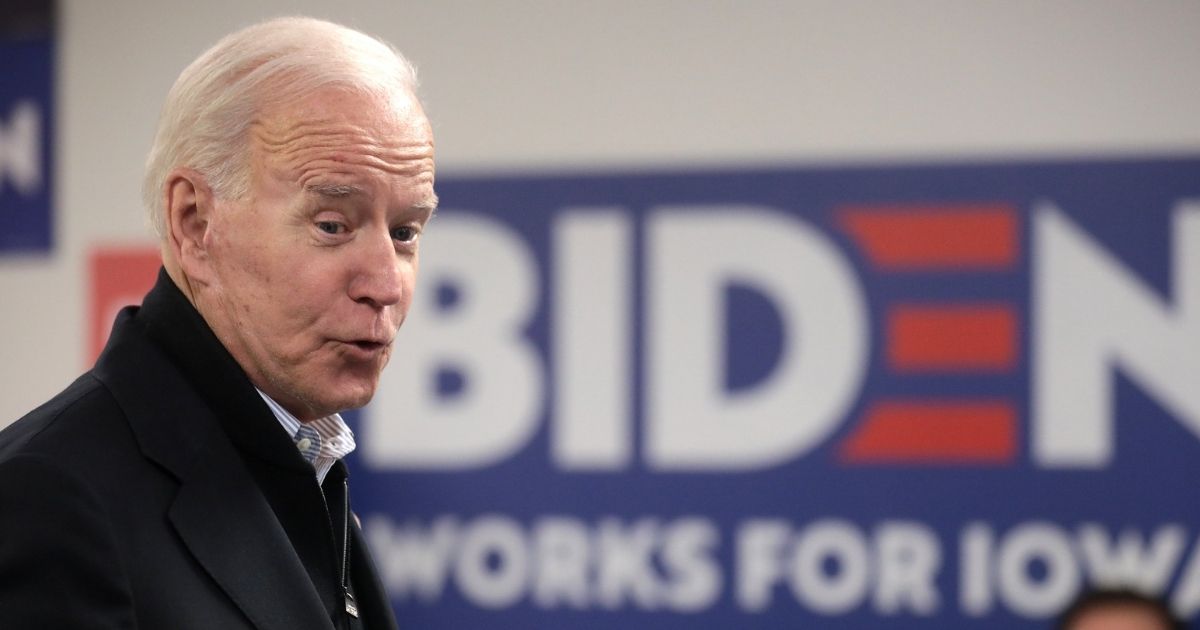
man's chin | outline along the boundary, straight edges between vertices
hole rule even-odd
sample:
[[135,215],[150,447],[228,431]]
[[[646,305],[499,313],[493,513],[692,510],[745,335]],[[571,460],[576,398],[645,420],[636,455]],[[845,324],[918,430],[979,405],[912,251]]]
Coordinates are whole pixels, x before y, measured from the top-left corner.
[[373,383],[371,386],[364,386],[348,387],[337,395],[328,397],[321,401],[321,406],[330,411],[324,415],[362,408],[370,402],[374,395],[376,389]]
[[292,389],[305,404],[311,414],[317,417],[323,417],[339,412],[357,409],[366,406],[373,398],[380,381],[380,370],[372,366],[358,366],[337,362],[331,365],[327,364],[316,370],[309,370],[303,379],[293,378],[291,383],[305,386]]

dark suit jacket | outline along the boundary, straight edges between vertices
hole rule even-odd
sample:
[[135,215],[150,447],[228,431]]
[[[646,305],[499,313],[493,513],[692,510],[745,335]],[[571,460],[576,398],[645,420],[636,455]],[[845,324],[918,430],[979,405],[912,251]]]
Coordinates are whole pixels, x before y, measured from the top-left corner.
[[[128,628],[173,630],[395,628],[394,617],[356,526],[351,526],[350,576],[362,619],[353,621],[345,614],[340,582],[342,535],[340,499],[326,503],[311,466],[306,463],[243,372],[164,272],[140,308],[123,309],[98,364],[57,396],[0,433],[0,626],[7,628]],[[345,469],[339,462],[323,484],[332,497],[342,492]]]

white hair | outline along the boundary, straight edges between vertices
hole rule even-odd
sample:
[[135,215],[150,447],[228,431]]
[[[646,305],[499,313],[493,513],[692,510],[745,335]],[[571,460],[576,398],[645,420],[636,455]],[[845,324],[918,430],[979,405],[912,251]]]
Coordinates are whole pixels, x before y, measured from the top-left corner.
[[151,224],[160,237],[166,236],[164,188],[168,174],[177,167],[189,167],[203,174],[217,199],[241,199],[249,191],[248,131],[265,109],[273,106],[296,101],[329,87],[346,88],[387,102],[415,96],[417,85],[415,68],[388,44],[355,30],[326,21],[303,17],[288,17],[269,20],[228,35],[184,69],[169,92],[161,114],[153,145],[147,160],[142,196]]

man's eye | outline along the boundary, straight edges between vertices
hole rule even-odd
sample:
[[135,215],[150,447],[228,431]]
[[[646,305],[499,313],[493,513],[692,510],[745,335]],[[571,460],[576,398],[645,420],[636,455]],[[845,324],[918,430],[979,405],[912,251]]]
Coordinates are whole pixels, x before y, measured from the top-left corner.
[[319,230],[328,234],[339,234],[344,232],[345,228],[342,224],[331,221],[320,221],[315,224]]
[[405,227],[397,227],[392,229],[391,232],[392,238],[398,241],[405,242],[409,242],[416,239],[417,233],[416,228],[404,226]]

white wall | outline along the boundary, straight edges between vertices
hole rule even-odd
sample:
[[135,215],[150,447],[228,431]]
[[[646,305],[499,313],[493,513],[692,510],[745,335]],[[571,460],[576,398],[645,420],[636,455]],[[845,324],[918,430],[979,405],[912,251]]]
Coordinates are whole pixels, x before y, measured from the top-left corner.
[[1200,3],[1189,1],[874,1],[666,0],[475,2],[465,0],[353,2],[341,9],[326,1],[61,0],[56,247],[53,257],[0,257],[0,330],[0,426],[56,392],[84,368],[86,315],[85,252],[98,244],[149,243],[138,199],[141,167],[161,100],[179,70],[221,35],[266,16],[301,13],[336,19],[386,38],[413,59],[421,69],[425,99],[436,129],[441,174],[588,169],[658,165],[810,163],[1200,152]]

